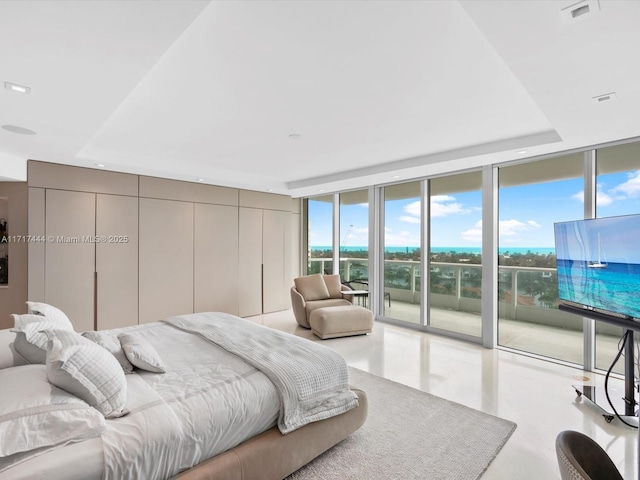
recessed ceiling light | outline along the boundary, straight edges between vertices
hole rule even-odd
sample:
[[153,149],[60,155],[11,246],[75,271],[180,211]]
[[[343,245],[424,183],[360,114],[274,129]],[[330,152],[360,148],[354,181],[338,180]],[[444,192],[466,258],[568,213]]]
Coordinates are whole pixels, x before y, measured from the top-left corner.
[[102,163],[96,163],[95,166],[102,168],[106,167],[106,165]]
[[12,91],[25,94],[30,94],[31,88],[26,86],[16,84],[9,82],[5,82],[4,84],[6,89],[12,90]]
[[290,134],[289,137],[292,140],[300,140],[302,135],[298,134],[293,133],[295,134]]
[[273,192],[273,189],[271,188],[269,188],[265,191],[269,192]]
[[526,154],[527,152],[527,150],[520,150],[515,153],[519,154]]
[[23,127],[12,125],[3,125],[1,128],[12,133],[20,134],[25,135],[35,135],[38,134],[34,131]]
[[398,175],[394,175],[390,178],[394,179],[398,179],[401,177]]
[[320,194],[321,193],[325,191],[324,189],[319,189]]
[[197,181],[200,182],[205,182],[205,179],[203,178],[198,178]]

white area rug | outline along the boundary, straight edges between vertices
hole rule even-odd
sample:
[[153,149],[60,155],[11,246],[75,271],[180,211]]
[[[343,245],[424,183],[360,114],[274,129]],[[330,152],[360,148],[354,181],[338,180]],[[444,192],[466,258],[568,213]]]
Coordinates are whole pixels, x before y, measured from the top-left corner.
[[440,480],[472,480],[480,478],[516,428],[517,424],[382,378],[350,367],[351,385],[365,391],[369,401],[369,414],[364,426],[346,439],[287,478],[291,480],[401,479]]

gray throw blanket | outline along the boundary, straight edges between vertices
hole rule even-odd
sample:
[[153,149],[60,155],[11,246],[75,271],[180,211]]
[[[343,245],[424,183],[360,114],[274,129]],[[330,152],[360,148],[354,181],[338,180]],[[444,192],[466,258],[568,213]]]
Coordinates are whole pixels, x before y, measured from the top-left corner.
[[259,325],[229,314],[216,312],[208,312],[173,317],[164,321],[177,328],[199,335],[203,338],[236,355],[265,374],[274,384],[278,390],[281,398],[281,405],[278,423],[279,430],[285,434],[309,423],[344,413],[358,405],[357,396],[350,390],[348,366],[342,356],[330,348],[302,338]]

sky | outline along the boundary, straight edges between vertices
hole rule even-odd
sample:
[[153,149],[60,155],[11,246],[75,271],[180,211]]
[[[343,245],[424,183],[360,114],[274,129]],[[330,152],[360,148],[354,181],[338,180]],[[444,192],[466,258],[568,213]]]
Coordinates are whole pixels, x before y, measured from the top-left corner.
[[[554,223],[582,219],[584,215],[583,180],[581,178],[504,188],[499,190],[499,248],[515,247],[522,248],[554,247]],[[431,246],[436,247],[479,247],[481,243],[482,216],[480,191],[432,196],[431,203]],[[640,213],[640,171],[599,175],[597,182],[597,217],[604,217]],[[389,201],[385,203],[385,247],[418,247],[420,243],[420,202],[418,198]],[[368,242],[368,205],[341,205],[340,216],[341,223],[340,246],[366,246]],[[309,201],[310,246],[331,246],[332,206],[328,203]]]

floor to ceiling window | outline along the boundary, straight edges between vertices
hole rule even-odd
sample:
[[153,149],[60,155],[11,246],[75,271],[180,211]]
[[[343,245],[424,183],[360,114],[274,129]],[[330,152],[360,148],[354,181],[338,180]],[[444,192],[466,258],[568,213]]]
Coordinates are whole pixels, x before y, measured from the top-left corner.
[[[340,222],[340,242],[339,255],[340,261],[339,270],[342,280],[350,285],[353,289],[362,290],[368,290],[369,284],[369,249],[368,245],[369,241],[369,213],[368,190],[359,190],[339,194],[340,208],[339,212]],[[366,299],[362,298],[361,303]]]
[[[640,144],[635,143],[599,149],[596,153],[596,217],[606,217],[640,213]],[[597,369],[607,370],[614,359],[618,343],[623,333],[622,328],[602,322],[595,322],[596,335],[595,346],[595,365]],[[621,360],[613,370],[619,373],[624,373],[624,366]],[[606,244],[603,248],[605,256],[607,249]]]
[[309,198],[307,202],[307,274],[328,273],[332,273],[333,269],[333,195],[327,195],[319,197]]
[[482,229],[482,173],[478,171],[432,179],[429,183],[430,206],[429,211],[430,226],[429,257],[429,325],[441,329],[481,337],[482,266],[481,261]]
[[499,302],[498,341],[500,345],[579,364],[583,364],[583,335],[582,318],[557,310],[558,296],[555,257],[554,222],[582,219],[584,215],[583,193],[584,189],[584,155],[579,153],[545,160],[499,168],[499,199],[498,298]]
[[421,324],[421,276],[420,272],[421,252],[421,228],[422,224],[421,215],[421,182],[412,182],[384,187],[384,264],[382,284],[384,288],[384,316],[416,324]]
[[[482,218],[482,172],[468,172],[393,185],[310,198],[306,203],[308,273],[332,273],[334,260],[340,258],[335,270],[356,289],[375,289],[375,305],[367,305],[378,315],[410,325],[481,338],[484,323],[491,322],[492,318],[483,318],[482,299],[487,289],[482,283],[482,229],[495,227],[498,232],[497,253],[498,345],[602,370],[608,369],[617,351],[623,329],[600,322],[584,322],[583,317],[559,310],[554,231],[554,223],[598,217],[640,214],[640,143],[631,143],[543,159],[495,166],[498,173],[497,225],[486,225]],[[369,217],[380,225],[375,232],[370,232]],[[370,251],[373,244],[380,253],[374,257]],[[622,374],[623,366],[621,362],[614,371]],[[380,210],[369,215],[375,203]]]

